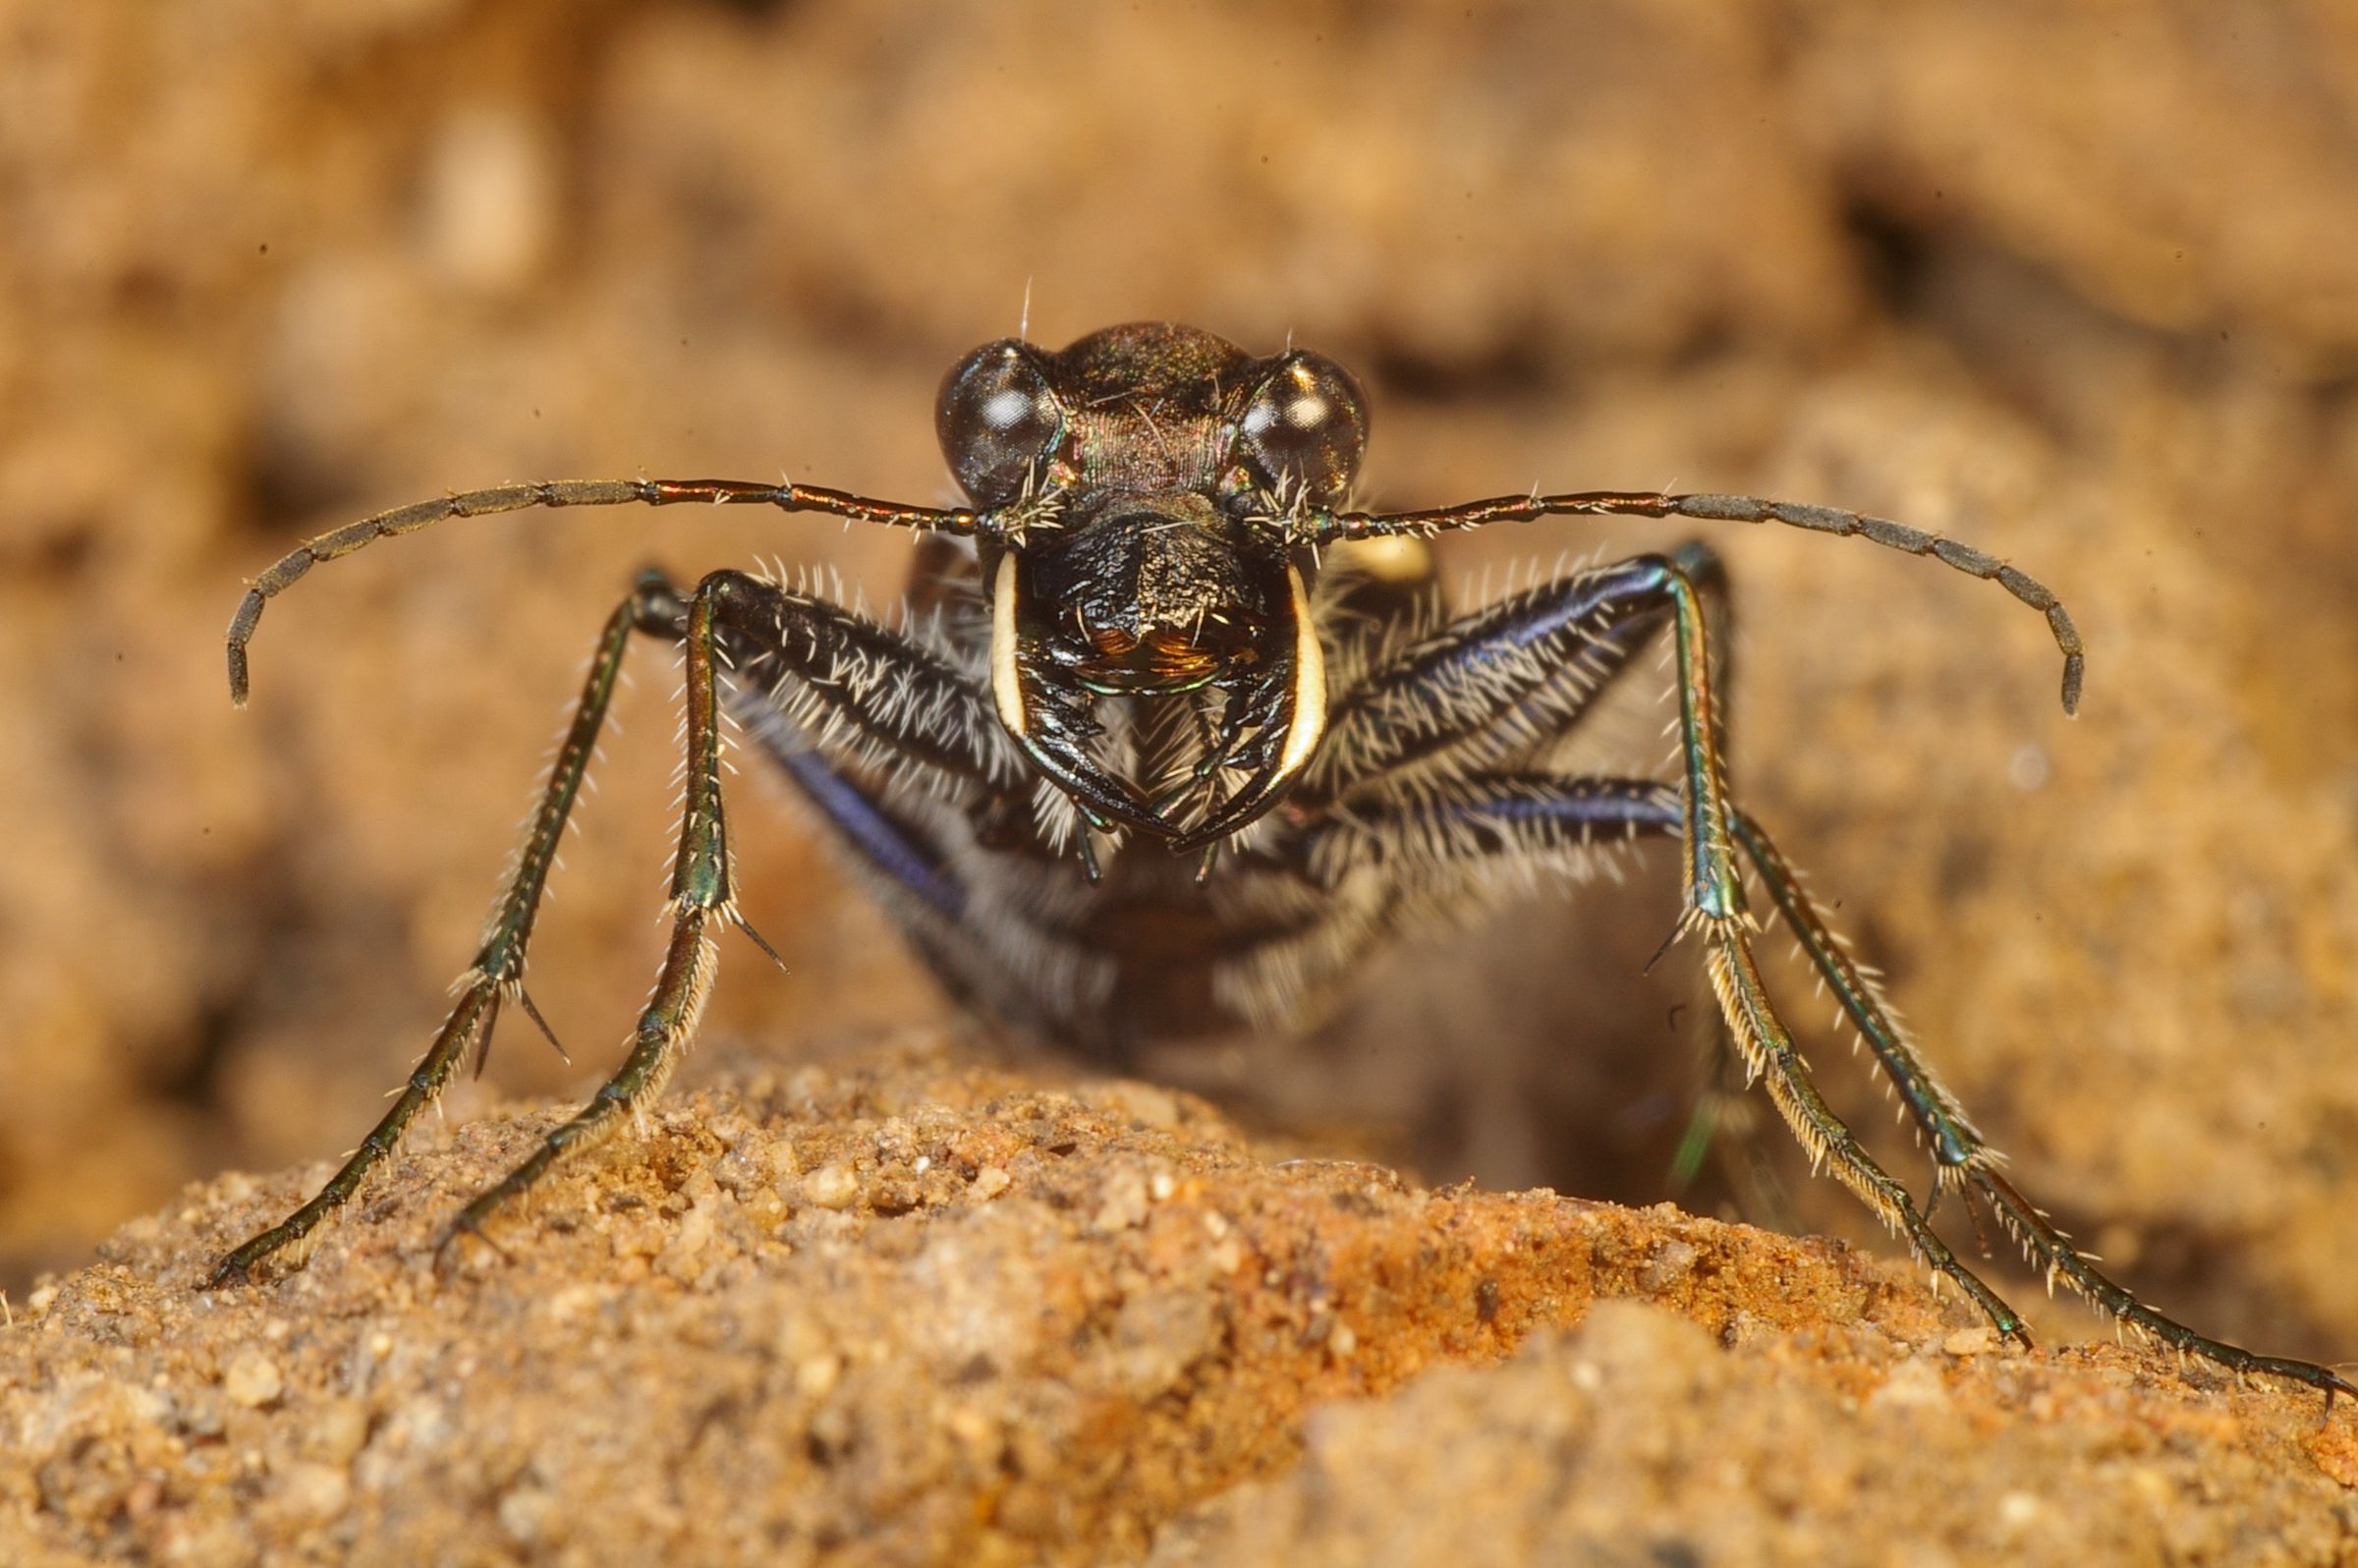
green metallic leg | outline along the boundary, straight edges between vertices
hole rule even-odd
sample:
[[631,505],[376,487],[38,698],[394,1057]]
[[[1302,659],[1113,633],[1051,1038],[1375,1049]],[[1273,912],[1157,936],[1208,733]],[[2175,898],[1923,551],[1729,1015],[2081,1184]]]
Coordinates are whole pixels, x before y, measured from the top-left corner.
[[207,1282],[214,1287],[244,1282],[255,1264],[282,1252],[299,1266],[319,1224],[350,1201],[371,1171],[391,1154],[419,1113],[436,1101],[473,1045],[480,1056],[504,1001],[512,995],[531,1008],[522,988],[528,947],[544,887],[605,719],[627,646],[635,629],[676,635],[670,615],[678,601],[669,588],[650,577],[610,616],[599,637],[573,719],[562,741],[511,875],[493,908],[477,955],[453,987],[458,1000],[389,1110],[316,1196],[276,1225],[251,1238],[221,1260]]
[[[1724,1020],[1714,1010],[1706,1054],[1704,1088],[1672,1162],[1670,1176],[1675,1192],[1695,1181],[1707,1158],[1714,1158],[1736,1199],[1738,1210],[1755,1223],[1795,1235],[1804,1229],[1762,1135],[1767,1122],[1749,1093],[1750,1071]],[[1700,540],[1687,540],[1669,552],[1670,559],[1693,582],[1703,612],[1716,742],[1723,763],[1732,749],[1730,733],[1733,605],[1725,570],[1715,552]]]
[[579,1113],[550,1131],[524,1162],[467,1205],[442,1241],[444,1259],[461,1236],[480,1235],[484,1222],[566,1159],[603,1144],[661,1092],[696,1028],[715,975],[717,931],[742,923],[737,916],[721,791],[723,737],[717,667],[720,661],[716,625],[727,613],[725,600],[751,587],[740,574],[723,572],[706,578],[688,602],[685,628],[686,720],[685,806],[670,893],[674,914],[671,938],[653,992],[638,1022],[632,1049],[621,1068]]
[[2029,1342],[2021,1317],[1960,1260],[1933,1229],[1902,1185],[1879,1165],[1825,1100],[1804,1058],[1768,997],[1752,946],[1756,924],[1748,911],[1723,768],[1707,608],[1692,578],[1676,562],[1653,557],[1659,591],[1673,606],[1681,745],[1686,924],[1708,941],[1707,970],[1737,1048],[1752,1076],[1765,1081],[1770,1099],[1817,1165],[1825,1166],[1937,1272],[1954,1281],[2007,1338]]
[[2329,1370],[2307,1362],[2260,1355],[2200,1334],[2149,1307],[2094,1267],[2091,1260],[2002,1174],[2002,1156],[1980,1136],[1954,1098],[1927,1068],[1871,976],[1861,970],[1821,916],[1796,874],[1756,822],[1738,814],[1734,834],[1810,959],[1897,1090],[1903,1104],[1932,1146],[1940,1188],[1962,1187],[1988,1201],[2034,1267],[2046,1272],[2050,1287],[2058,1280],[2114,1318],[2181,1352],[2191,1352],[2235,1372],[2282,1378],[2324,1391],[2329,1405],[2337,1393],[2358,1394],[2358,1388]]

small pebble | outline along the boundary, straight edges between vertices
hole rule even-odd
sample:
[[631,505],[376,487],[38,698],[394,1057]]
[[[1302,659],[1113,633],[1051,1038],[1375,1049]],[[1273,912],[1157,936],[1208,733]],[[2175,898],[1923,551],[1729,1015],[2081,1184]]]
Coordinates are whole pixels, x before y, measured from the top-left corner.
[[171,1522],[160,1532],[154,1560],[172,1563],[177,1568],[246,1568],[256,1560],[250,1536],[239,1522],[227,1519],[204,1519]]
[[1985,1325],[1951,1331],[1941,1342],[1942,1351],[1951,1357],[1966,1358],[1990,1353],[1997,1348],[1997,1340],[1993,1330]]
[[1102,1234],[1120,1231],[1141,1224],[1149,1214],[1151,1202],[1148,1183],[1144,1175],[1136,1170],[1125,1169],[1115,1172],[1104,1185],[1101,1201],[1090,1223],[1091,1230]]
[[1214,1348],[1220,1335],[1220,1322],[1209,1297],[1202,1293],[1176,1289],[1148,1289],[1127,1298],[1116,1313],[1111,1332],[1112,1372],[1131,1398],[1153,1399],[1177,1385],[1190,1368]]
[[2001,1494],[1995,1509],[1998,1522],[2010,1532],[2018,1533],[2037,1522],[2046,1510],[2046,1505],[2040,1497],[2027,1491],[2013,1489]]
[[370,1424],[367,1408],[358,1400],[345,1398],[329,1401],[318,1413],[308,1430],[309,1446],[323,1463],[339,1466],[349,1465],[366,1445]]
[[324,1523],[341,1516],[350,1503],[351,1482],[342,1468],[316,1462],[299,1462],[286,1467],[278,1481],[278,1496],[285,1508],[296,1517],[314,1523]]
[[1658,1294],[1669,1290],[1692,1274],[1700,1259],[1699,1250],[1686,1241],[1674,1238],[1661,1244],[1639,1276],[1640,1289],[1652,1294]]
[[1948,1405],[1950,1397],[1940,1374],[1925,1360],[1909,1360],[1895,1367],[1883,1383],[1870,1394],[1865,1402],[1869,1409],[1941,1409]]
[[1167,1131],[1178,1126],[1182,1118],[1179,1098],[1169,1090],[1141,1083],[1125,1081],[1105,1086],[1101,1092],[1102,1098],[1112,1108],[1117,1108],[1142,1126]]
[[803,1396],[814,1400],[823,1398],[835,1388],[840,1380],[843,1368],[841,1358],[831,1353],[809,1357],[797,1366],[795,1374],[796,1388]]
[[693,1283],[702,1270],[702,1259],[714,1234],[714,1204],[701,1203],[690,1208],[673,1227],[668,1240],[656,1257],[654,1267],[661,1274],[683,1284]]
[[804,1200],[817,1207],[839,1210],[850,1206],[859,1197],[860,1185],[854,1170],[840,1162],[831,1162],[812,1171],[802,1178],[801,1189]]
[[248,1348],[237,1355],[228,1366],[222,1379],[224,1393],[233,1403],[251,1409],[276,1403],[284,1389],[283,1375],[275,1361],[257,1349]]
[[502,1530],[511,1540],[526,1547],[539,1544],[550,1535],[552,1527],[562,1515],[561,1505],[547,1490],[537,1484],[526,1484],[510,1489],[500,1499],[495,1511]]

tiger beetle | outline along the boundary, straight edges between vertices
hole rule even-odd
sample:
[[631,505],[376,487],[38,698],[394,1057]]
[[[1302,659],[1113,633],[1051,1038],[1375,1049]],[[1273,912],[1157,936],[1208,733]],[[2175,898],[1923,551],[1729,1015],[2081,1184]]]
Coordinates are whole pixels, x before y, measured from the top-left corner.
[[[1870,540],[1994,583],[2043,615],[2063,655],[2062,705],[2076,709],[2084,659],[2074,623],[2047,587],[1979,549],[1897,523],[1825,507],[1716,494],[1533,492],[1418,511],[1353,511],[1346,500],[1369,436],[1367,398],[1342,365],[1300,348],[1262,359],[1183,325],[1132,324],[1095,332],[1055,353],[1015,338],[980,347],[950,370],[936,401],[938,438],[968,506],[915,507],[784,480],[560,480],[473,490],[391,510],[310,539],[254,578],[226,634],[232,699],[248,698],[248,646],[266,604],[316,565],[442,521],[543,507],[751,503],[920,533],[910,592],[889,620],[858,613],[804,580],[722,569],[686,588],[648,571],[607,618],[522,848],[446,1019],[391,1108],[315,1198],[222,1259],[210,1283],[238,1283],[273,1254],[294,1257],[391,1151],[513,1000],[540,1022],[522,982],[537,906],[632,641],[642,635],[680,645],[685,675],[685,781],[668,947],[625,1063],[589,1103],[457,1216],[444,1251],[656,1096],[693,1033],[715,973],[717,933],[734,925],[768,950],[739,913],[722,793],[723,749],[735,731],[777,762],[946,988],[985,1016],[1100,1057],[1224,1027],[1297,1028],[1404,926],[1484,904],[1538,877],[1583,877],[1623,843],[1663,838],[1681,847],[1681,930],[1699,938],[1735,1060],[1767,1092],[1800,1144],[2013,1342],[2029,1344],[2025,1320],[1944,1244],[1920,1204],[1831,1110],[1763,980],[1746,879],[1754,877],[1888,1079],[1935,1159],[1934,1200],[1953,1190],[1991,1209],[2036,1267],[2142,1335],[2231,1369],[2344,1394],[2358,1389],[2326,1367],[2249,1352],[2180,1325],[2106,1277],[2016,1186],[1762,827],[1729,794],[1720,737],[1727,583],[1703,543],[1564,572],[1461,614],[1446,611],[1427,540],[1441,532],[1562,515],[1766,523]],[[1676,780],[1571,773],[1555,759],[1606,692],[1663,637],[1676,672]]]

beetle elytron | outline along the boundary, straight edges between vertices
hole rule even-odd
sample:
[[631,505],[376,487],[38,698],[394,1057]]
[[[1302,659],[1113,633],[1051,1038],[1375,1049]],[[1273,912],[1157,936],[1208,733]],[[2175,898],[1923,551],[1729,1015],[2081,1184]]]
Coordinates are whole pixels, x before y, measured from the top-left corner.
[[[1411,919],[1468,906],[1536,873],[1582,875],[1604,842],[1656,836],[1681,845],[1684,928],[1698,934],[1734,1047],[1802,1144],[2009,1338],[2027,1343],[2024,1321],[1943,1243],[1908,1191],[1874,1160],[1823,1099],[1757,969],[1745,877],[1755,876],[1889,1078],[1933,1152],[1938,1185],[1987,1203],[2036,1266],[2146,1335],[2233,1369],[2358,1394],[2329,1369],[2224,1345],[2163,1316],[2104,1275],[2016,1189],[1957,1102],[1935,1079],[1761,827],[1728,797],[1717,735],[1719,566],[1701,545],[1570,572],[1450,620],[1441,613],[1422,539],[1442,531],[1574,513],[1771,523],[1874,540],[1995,582],[2045,616],[2064,655],[2063,703],[2075,707],[2083,663],[2077,631],[2048,588],[1979,550],[1897,524],[1825,508],[1719,495],[1536,493],[1405,513],[1345,509],[1369,428],[1362,390],[1337,364],[1299,349],[1262,359],[1188,327],[1141,323],[1095,333],[1054,354],[1014,339],[977,349],[944,381],[937,431],[970,507],[910,507],[800,484],[702,480],[557,481],[467,492],[383,513],[304,544],[255,579],[227,634],[232,696],[247,697],[247,646],[266,603],[316,564],[439,521],[534,507],[702,502],[818,512],[926,533],[907,613],[888,625],[781,579],[720,570],[686,590],[648,573],[608,619],[524,845],[447,1020],[391,1109],[316,1198],[226,1257],[212,1282],[237,1282],[342,1206],[515,999],[541,892],[631,641],[642,634],[682,645],[686,685],[686,782],[668,951],[626,1062],[590,1102],[457,1218],[454,1241],[655,1095],[696,1025],[736,902],[720,784],[729,716],[796,781],[944,983],[985,1013],[1103,1055],[1153,1036],[1300,1019]],[[1662,636],[1675,658],[1679,778],[1573,776],[1554,760],[1602,690]]]

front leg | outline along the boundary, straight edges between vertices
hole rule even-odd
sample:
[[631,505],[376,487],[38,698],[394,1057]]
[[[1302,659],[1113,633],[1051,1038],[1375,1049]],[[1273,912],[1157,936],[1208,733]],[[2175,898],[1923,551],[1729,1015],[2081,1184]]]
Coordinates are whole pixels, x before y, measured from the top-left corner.
[[[1708,928],[1711,974],[1739,1050],[1805,1146],[1939,1272],[1956,1280],[2006,1336],[2029,1343],[2020,1317],[1949,1255],[1904,1189],[1879,1168],[1820,1099],[1761,979],[1748,934],[1756,925],[1743,904],[1740,855],[1756,868],[1822,979],[1828,983],[1933,1147],[1943,1181],[1960,1180],[1990,1203],[2034,1266],[2130,1327],[2241,1373],[2256,1372],[2305,1384],[2324,1392],[2329,1409],[2336,1393],[2358,1394],[2358,1386],[2313,1363],[2257,1354],[2199,1333],[2148,1306],[2107,1276],[2002,1175],[2002,1157],[1981,1138],[1963,1109],[1918,1057],[1872,980],[1849,958],[1763,830],[1725,799],[1712,681],[1718,672],[1703,607],[1692,590],[1672,584],[1678,653],[1681,750],[1688,781],[1689,832],[1708,831],[1708,842],[1688,841],[1690,918]],[[1719,886],[1734,896],[1722,906],[1698,891]],[[1696,823],[1697,801],[1708,800],[1709,818]]]
[[[1957,1283],[2005,1336],[2028,1343],[2027,1329],[2017,1314],[1954,1257],[1905,1189],[1874,1160],[1824,1099],[1759,971],[1743,877],[1746,864],[1758,874],[1809,959],[1866,1040],[1933,1149],[1941,1187],[1961,1186],[1988,1201],[2035,1265],[2131,1327],[2236,1372],[2281,1377],[2333,1395],[2358,1389],[2329,1369],[2296,1360],[2265,1356],[2202,1335],[2148,1306],[2103,1273],[2003,1175],[2000,1158],[1918,1055],[1871,978],[1852,961],[1759,824],[1734,807],[1725,784],[1717,685],[1722,675],[1710,597],[1681,563],[1657,558],[1609,569],[1622,592],[1584,623],[1600,640],[1666,609],[1676,656],[1680,780],[1677,790],[1610,781],[1476,775],[1447,781],[1413,798],[1385,785],[1380,767],[1369,781],[1382,806],[1363,804],[1344,789],[1345,802],[1305,835],[1305,854],[1330,882],[1369,858],[1394,857],[1441,883],[1464,862],[1558,857],[1595,836],[1600,811],[1624,819],[1628,831],[1679,837],[1685,845],[1683,926],[1706,937],[1708,971],[1739,1054],[1817,1164],[1825,1165],[1937,1271]],[[1490,640],[1512,642],[1510,625],[1500,623]]]
[[674,924],[658,980],[635,1030],[633,1048],[622,1067],[577,1115],[550,1131],[528,1159],[468,1204],[445,1237],[444,1252],[463,1234],[478,1233],[490,1214],[520,1196],[563,1159],[597,1146],[618,1130],[622,1116],[639,1112],[664,1087],[702,1012],[716,968],[715,929],[739,923],[720,780],[723,758],[715,628],[719,604],[739,589],[739,575],[723,573],[705,579],[689,601],[684,633],[686,766],[683,815],[670,891]]
[[1704,603],[1693,580],[1676,563],[1657,557],[1629,563],[1640,571],[1636,590],[1670,607],[1676,663],[1686,927],[1702,931],[1708,942],[1707,967],[1722,1014],[1752,1076],[1765,1081],[1771,1100],[1815,1163],[1826,1167],[1937,1272],[1953,1280],[2004,1336],[2028,1344],[2028,1330],[2017,1313],[1955,1257],[1900,1183],[1880,1165],[1823,1097],[1806,1061],[1768,994],[1750,939],[1757,925],[1747,907],[1717,731],[1714,666]]
[[2336,1394],[2358,1394],[2358,1388],[2328,1369],[2306,1362],[2258,1354],[2201,1334],[2153,1309],[2107,1275],[2003,1175],[2001,1155],[1984,1140],[1955,1099],[1927,1067],[1871,974],[1861,969],[1824,919],[1795,872],[1756,821],[1739,815],[1734,834],[1818,973],[1870,1048],[1932,1148],[1941,1187],[1960,1186],[1988,1201],[2032,1266],[2128,1326],[2181,1352],[2191,1352],[2239,1372],[2275,1376],[2319,1389],[2330,1404]]
[[528,950],[546,881],[602,729],[627,646],[635,631],[673,636],[672,608],[678,601],[666,585],[650,574],[610,616],[600,636],[572,720],[557,752],[523,847],[493,909],[474,962],[453,987],[459,998],[388,1111],[319,1193],[279,1223],[253,1237],[222,1259],[207,1281],[215,1287],[246,1281],[254,1265],[282,1251],[300,1260],[318,1225],[349,1202],[373,1170],[393,1152],[417,1116],[439,1097],[472,1045],[479,1066],[502,1004],[512,995],[538,1021],[522,986]]
[[[1692,807],[1683,789],[1650,780],[1477,774],[1439,787],[1423,800],[1336,814],[1305,835],[1305,863],[1319,879],[1337,883],[1362,865],[1389,866],[1411,884],[1444,888],[1487,867],[1537,863],[1574,866],[1598,846],[1644,837],[1693,841]],[[1952,1254],[1897,1181],[1878,1164],[1821,1095],[1808,1066],[1766,998],[1743,927],[1740,886],[1735,916],[1712,915],[1690,891],[1684,924],[1703,926],[1712,943],[1708,962],[1715,992],[1751,1077],[1767,1079],[1771,1099],[1815,1163],[1826,1165],[1939,1273],[1953,1279],[2005,1335],[2028,1342],[2020,1316]],[[1733,868],[1712,866],[1698,886],[1720,889],[1734,883]]]
[[[1406,652],[1340,702],[1331,735],[1347,747],[1323,784],[1302,851],[1312,877],[1333,887],[1356,864],[1388,859],[1405,882],[1446,891],[1483,863],[1581,867],[1600,825],[1678,839],[1682,846],[1682,929],[1704,935],[1714,995],[1751,1078],[1766,1079],[1771,1099],[1799,1141],[1939,1273],[1952,1279],[2009,1338],[2028,1339],[2021,1317],[1953,1255],[1901,1184],[1876,1161],[1826,1102],[1760,979],[1722,757],[1712,611],[1705,589],[1716,571],[1709,556],[1687,550],[1678,557],[1644,556],[1580,573],[1473,614]],[[1674,787],[1625,781],[1530,778],[1478,770],[1499,749],[1523,756],[1578,721],[1599,690],[1653,634],[1668,631],[1677,671],[1679,783]],[[1532,729],[1534,707],[1556,727]]]
[[[1332,700],[1323,747],[1292,798],[1297,812],[1318,812],[1335,802],[1413,793],[1431,780],[1514,767],[1575,728],[1666,622],[1668,606],[1654,587],[1659,572],[1645,559],[1578,571],[1488,603],[1385,653],[1344,685]],[[1672,557],[1692,581],[1713,588],[1722,579],[1717,559],[1700,544],[1688,544]]]
[[[215,1286],[242,1281],[266,1258],[300,1253],[395,1149],[420,1112],[438,1098],[472,1049],[478,1057],[502,1006],[511,996],[531,1011],[521,980],[539,901],[604,722],[625,649],[635,632],[683,643],[688,681],[687,798],[673,878],[674,928],[653,997],[640,1019],[630,1058],[588,1108],[552,1133],[523,1166],[470,1206],[460,1224],[469,1230],[565,1157],[612,1133],[622,1111],[641,1107],[657,1092],[693,1028],[711,980],[713,935],[736,917],[720,789],[722,681],[735,685],[736,707],[759,738],[780,747],[809,727],[840,761],[887,745],[925,792],[986,796],[1015,765],[990,727],[987,700],[937,656],[839,604],[740,574],[718,573],[687,596],[650,572],[609,619],[527,838],[488,921],[482,946],[457,987],[458,1001],[392,1106],[316,1197],[226,1257],[210,1278]],[[873,797],[812,751],[796,750],[795,777],[848,842],[914,904],[946,903],[952,924],[965,891],[922,840],[901,834]]]
[[[444,1244],[470,1233],[572,1155],[598,1146],[661,1092],[694,1033],[713,980],[717,932],[730,925],[748,928],[739,914],[722,793],[724,680],[744,692],[763,689],[787,719],[840,760],[890,755],[904,768],[936,776],[940,787],[980,795],[1014,771],[981,694],[933,655],[888,629],[830,600],[738,572],[722,571],[706,577],[674,614],[683,644],[686,691],[684,803],[671,888],[672,929],[662,966],[623,1065],[581,1111],[549,1132],[532,1155],[463,1209]],[[920,902],[960,896],[945,867],[921,867],[913,840],[893,837],[873,802],[829,766],[799,780],[852,844]]]

